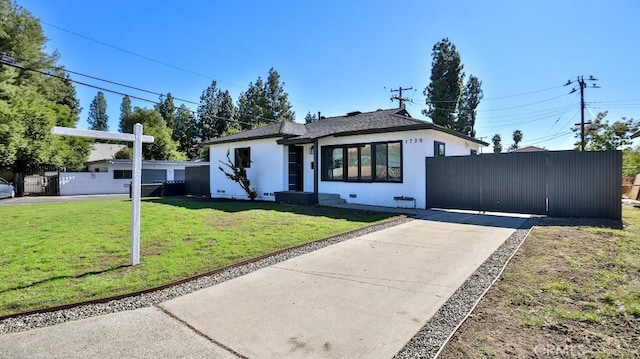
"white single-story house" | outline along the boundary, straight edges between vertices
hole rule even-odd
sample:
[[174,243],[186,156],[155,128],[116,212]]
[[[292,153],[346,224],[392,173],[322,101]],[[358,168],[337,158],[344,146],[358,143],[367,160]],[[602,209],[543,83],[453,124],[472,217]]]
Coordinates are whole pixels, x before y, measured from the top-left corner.
[[[60,195],[106,194],[124,194],[129,193],[129,187],[132,180],[132,161],[125,159],[105,159],[86,163],[90,172],[63,172],[59,173]],[[186,161],[174,161],[142,160],[142,184],[163,181],[185,181],[185,167],[208,165],[208,162]]]
[[314,193],[317,197],[334,196],[351,203],[392,207],[426,207],[426,190],[425,157],[475,155],[488,143],[422,120],[415,119],[404,109],[390,109],[363,113],[353,112],[343,116],[323,118],[316,122],[305,124],[290,122],[277,123],[208,141],[201,145],[210,147],[210,189],[212,198],[227,198],[248,199],[247,195],[238,184],[228,179],[219,168],[226,159],[228,152],[232,161],[244,161],[251,186],[257,188],[258,200],[275,200],[276,193],[287,191]]

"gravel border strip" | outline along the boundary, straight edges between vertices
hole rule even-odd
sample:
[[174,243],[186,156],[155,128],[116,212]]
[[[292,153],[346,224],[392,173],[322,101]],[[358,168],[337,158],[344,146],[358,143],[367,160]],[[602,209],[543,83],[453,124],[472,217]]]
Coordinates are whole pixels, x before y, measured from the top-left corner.
[[502,273],[507,264],[517,251],[528,235],[538,219],[530,218],[505,241],[454,293],[424,326],[417,333],[394,357],[399,359],[410,358],[436,358],[444,347]]
[[238,277],[307,253],[350,239],[412,221],[412,218],[404,216],[397,218],[391,219],[356,230],[326,238],[284,251],[247,264],[228,268],[209,276],[202,277],[168,288],[98,304],[82,304],[78,306],[57,311],[31,314],[6,318],[0,322],[0,335],[25,331],[54,325],[70,321],[78,320],[128,310],[132,310],[152,306]]

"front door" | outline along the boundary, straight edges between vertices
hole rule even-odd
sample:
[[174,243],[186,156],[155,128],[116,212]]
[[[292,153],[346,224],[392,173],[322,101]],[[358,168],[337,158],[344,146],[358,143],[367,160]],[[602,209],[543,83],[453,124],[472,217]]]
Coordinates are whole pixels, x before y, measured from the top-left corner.
[[303,191],[303,147],[299,146],[289,146],[288,165],[289,191]]

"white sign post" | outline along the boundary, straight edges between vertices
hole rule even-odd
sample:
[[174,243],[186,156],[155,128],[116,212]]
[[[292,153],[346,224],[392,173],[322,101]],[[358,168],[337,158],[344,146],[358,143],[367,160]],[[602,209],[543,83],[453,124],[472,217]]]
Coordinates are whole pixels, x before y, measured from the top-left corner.
[[142,135],[143,127],[140,123],[135,123],[132,134],[87,130],[54,126],[51,131],[52,134],[69,136],[86,137],[100,139],[124,141],[133,142],[132,196],[132,215],[131,238],[131,248],[130,265],[134,266],[140,263],[140,214],[141,180],[142,148],[142,143],[150,143],[154,142],[153,136]]

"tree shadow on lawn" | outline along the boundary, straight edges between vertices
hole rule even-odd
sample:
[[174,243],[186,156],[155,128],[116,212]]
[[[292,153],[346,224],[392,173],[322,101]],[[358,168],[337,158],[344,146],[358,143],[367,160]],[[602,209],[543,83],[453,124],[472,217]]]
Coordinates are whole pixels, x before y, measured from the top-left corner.
[[119,265],[110,267],[102,270],[90,271],[75,275],[64,275],[52,277],[33,282],[28,284],[10,288],[4,290],[0,290],[0,293],[3,293],[12,291],[25,289],[50,282],[63,279],[78,279],[93,275],[97,275],[129,267],[131,266],[127,264],[125,265]]
[[234,213],[257,209],[313,216],[320,216],[335,219],[342,219],[350,221],[365,222],[370,223],[396,216],[396,214],[378,212],[363,210],[357,210],[311,205],[300,205],[286,204],[264,201],[255,201],[185,197],[160,197],[156,198],[147,198],[142,200],[146,202],[175,206],[193,210],[206,209],[212,209],[230,213]]

